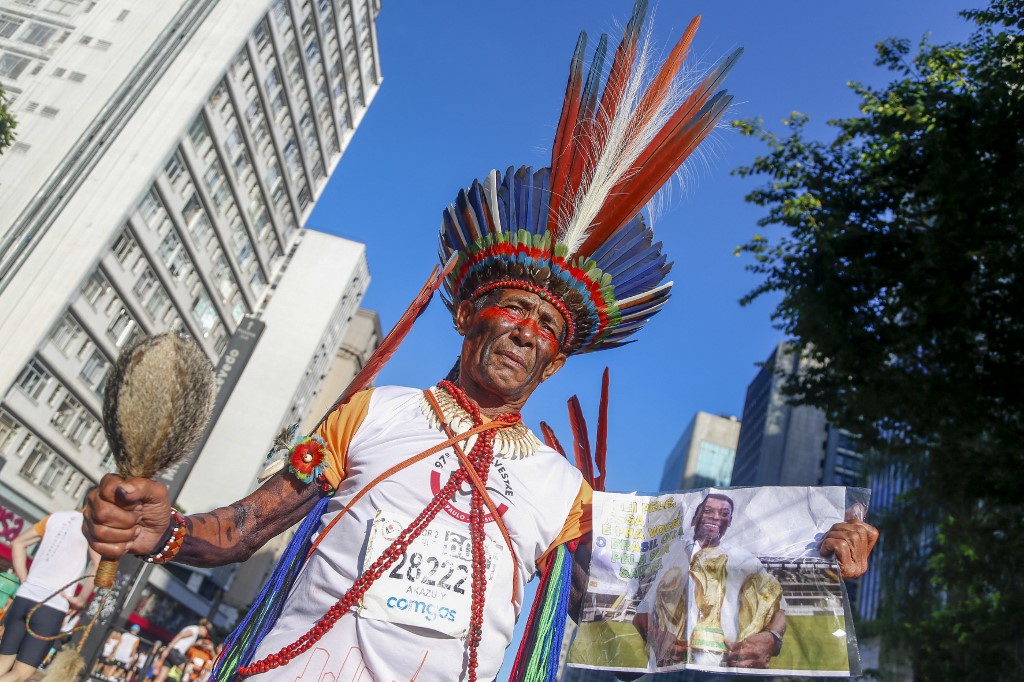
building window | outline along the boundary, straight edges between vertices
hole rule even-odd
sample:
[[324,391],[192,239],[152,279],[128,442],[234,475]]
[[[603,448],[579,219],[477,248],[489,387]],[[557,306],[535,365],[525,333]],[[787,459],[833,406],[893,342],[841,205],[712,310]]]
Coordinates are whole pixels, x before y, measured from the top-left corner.
[[80,446],[90,438],[100,423],[84,408],[81,403],[69,394],[65,394],[60,406],[53,414],[50,421],[53,426],[77,446]]
[[231,306],[231,317],[236,324],[239,324],[246,311],[246,308],[240,292],[235,292],[230,302]]
[[65,16],[69,16],[73,14],[79,5],[79,0],[51,0],[44,8],[48,11]]
[[20,423],[5,411],[0,410],[0,453],[4,452],[8,446],[17,434],[20,429]]
[[26,366],[17,380],[17,384],[21,390],[34,400],[38,399],[51,377],[50,375],[37,360],[33,359]]
[[131,337],[132,333],[136,326],[135,322],[128,311],[123,307],[121,307],[108,328],[108,333],[118,347],[124,346],[126,341]]
[[64,355],[69,355],[69,350],[81,337],[83,333],[82,329],[78,323],[66,312],[55,326],[50,335],[50,339],[54,346],[58,348]]
[[175,185],[184,172],[184,165],[180,152],[176,152],[167,163],[164,169],[170,184]]
[[160,286],[153,290],[152,294],[144,304],[145,309],[152,319],[156,320],[160,319],[170,304],[170,300],[167,294]]
[[22,20],[12,16],[4,14],[0,14],[0,37],[5,38],[11,38],[22,24]]
[[112,247],[112,251],[116,259],[129,270],[134,263],[134,257],[138,250],[138,245],[133,237],[129,234],[127,230],[123,230]]
[[57,33],[57,29],[39,23],[31,22],[26,29],[18,38],[23,42],[40,47],[44,47],[53,37]]
[[152,229],[156,229],[162,224],[164,216],[164,211],[161,203],[155,192],[150,190],[140,202],[137,210],[146,224]]
[[272,7],[277,25],[282,28],[290,24],[288,13],[285,0],[275,0],[275,1]]
[[221,296],[221,300],[225,302],[229,300],[232,293],[237,289],[234,278],[223,252],[220,248],[216,248],[214,252],[211,256],[213,266],[211,270],[211,277]]
[[207,128],[205,122],[200,115],[192,124],[189,129],[189,135],[193,145],[196,150],[201,150],[205,145],[209,138]]
[[21,475],[26,479],[51,496],[60,484],[70,467],[66,461],[41,442],[37,442],[20,470]]
[[265,18],[257,26],[253,33],[253,37],[259,52],[262,52],[269,44],[269,37],[267,31],[267,23]]
[[258,268],[252,275],[250,279],[250,286],[257,297],[260,296],[267,286],[267,281],[260,270]]
[[92,353],[80,372],[80,376],[83,381],[98,394],[102,396],[104,389],[104,384],[109,367],[109,362],[103,354],[97,349],[93,349]]
[[184,252],[180,239],[175,232],[170,231],[165,237],[158,249],[158,253],[171,274],[171,275],[180,280],[184,278],[188,269],[188,260],[187,256]]
[[203,211],[202,210],[197,197],[193,193],[187,200],[183,209],[182,213],[185,219],[186,223],[190,223],[196,215]]
[[94,272],[86,283],[82,290],[83,296],[90,306],[96,309],[97,305],[110,289],[109,283],[103,275],[98,272]]
[[29,64],[31,60],[10,53],[0,52],[0,76],[16,80]]
[[133,288],[133,292],[140,301],[145,301],[148,295],[157,284],[156,278],[151,268],[147,266],[143,269],[139,279]]
[[200,290],[193,301],[192,309],[192,313],[204,337],[207,337],[217,322],[217,312],[209,296],[205,290]]
[[214,237],[214,231],[211,223],[205,213],[201,213],[198,219],[191,223],[190,230],[193,240],[196,246],[201,249],[206,249],[210,244]]

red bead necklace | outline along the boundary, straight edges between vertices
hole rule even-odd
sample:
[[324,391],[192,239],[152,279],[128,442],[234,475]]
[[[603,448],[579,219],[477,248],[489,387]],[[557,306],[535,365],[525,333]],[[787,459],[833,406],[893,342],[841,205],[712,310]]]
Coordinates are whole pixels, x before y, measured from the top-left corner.
[[[461,465],[451,476],[446,484],[416,518],[381,555],[352,585],[342,598],[328,610],[312,628],[293,643],[259,661],[238,668],[238,677],[246,677],[263,673],[282,666],[309,649],[326,634],[342,616],[349,612],[371,586],[404,552],[437,515],[447,501],[451,500],[459,488],[470,476]],[[475,682],[478,663],[478,649],[482,633],[484,604],[486,585],[486,564],[483,495],[472,485],[470,516],[470,529],[472,552],[472,592],[471,613],[468,640],[468,681]],[[495,418],[496,429],[481,432],[467,457],[480,479],[486,481],[493,458],[494,442],[498,427],[516,424],[520,419],[519,414],[502,414]],[[472,418],[476,427],[484,422],[479,409],[454,383],[444,380],[439,383]]]

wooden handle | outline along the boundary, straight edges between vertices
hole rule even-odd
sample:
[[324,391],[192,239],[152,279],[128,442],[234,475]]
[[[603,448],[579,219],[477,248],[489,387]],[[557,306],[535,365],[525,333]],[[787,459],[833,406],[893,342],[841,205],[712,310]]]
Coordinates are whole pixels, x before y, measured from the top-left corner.
[[118,561],[116,560],[103,559],[100,563],[95,574],[94,583],[95,588],[100,589],[109,589],[113,587],[117,571]]

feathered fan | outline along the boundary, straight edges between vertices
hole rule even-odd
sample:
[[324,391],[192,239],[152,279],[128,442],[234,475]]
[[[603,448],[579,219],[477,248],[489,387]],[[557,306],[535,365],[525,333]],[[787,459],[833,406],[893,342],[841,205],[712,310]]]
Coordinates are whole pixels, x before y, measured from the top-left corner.
[[[145,339],[121,353],[107,381],[103,409],[103,424],[119,475],[125,478],[154,478],[187,456],[193,449],[206,428],[216,394],[212,364],[195,342],[173,333],[166,333]],[[101,589],[111,587],[116,571],[116,562],[105,559],[98,570],[94,585]]]
[[[120,476],[127,478],[139,477],[152,479],[187,456],[194,448],[205,429],[213,406],[215,385],[211,362],[194,342],[173,332],[147,338],[121,352],[106,383],[103,411],[103,426]],[[102,595],[98,606],[77,646],[65,647],[49,666],[44,682],[62,682],[76,678],[84,665],[80,650],[101,613],[116,577],[117,559],[104,559],[97,570],[93,585]]]

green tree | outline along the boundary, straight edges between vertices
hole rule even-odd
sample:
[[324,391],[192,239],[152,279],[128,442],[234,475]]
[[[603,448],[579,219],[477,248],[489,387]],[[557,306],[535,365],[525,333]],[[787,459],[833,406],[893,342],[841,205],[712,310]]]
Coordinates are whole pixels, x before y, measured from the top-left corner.
[[743,303],[767,294],[781,296],[773,320],[817,363],[791,387],[793,400],[823,408],[834,423],[858,433],[873,451],[875,471],[895,470],[910,487],[880,521],[889,585],[877,631],[910,654],[918,680],[1024,680],[1024,501],[1018,476],[1024,465],[1024,19],[1024,0],[992,0],[986,9],[961,12],[975,27],[967,41],[942,45],[894,39],[878,44],[878,63],[894,76],[885,88],[850,85],[860,99],[860,115],[831,122],[836,137],[828,143],[807,138],[804,115],[792,114],[785,137],[766,130],[760,121],[737,122],[742,132],[762,139],[768,153],[735,172],[741,176],[764,176],[768,182],[746,198],[768,210],[760,225],[774,232],[756,235],[737,250],[754,258],[748,268],[763,278]]
[[7,99],[2,86],[0,86],[0,154],[2,154],[4,149],[11,145],[14,140],[14,129],[16,126],[16,122],[13,116],[9,113]]

